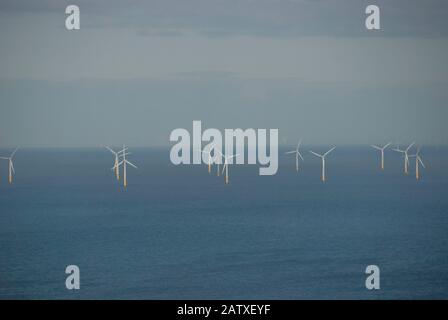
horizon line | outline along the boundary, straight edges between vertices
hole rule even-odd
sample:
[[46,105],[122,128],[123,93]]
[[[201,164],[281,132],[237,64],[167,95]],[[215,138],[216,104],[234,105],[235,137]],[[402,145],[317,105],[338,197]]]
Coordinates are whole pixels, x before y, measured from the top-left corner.
[[[18,147],[22,149],[24,148],[37,149],[87,149],[111,147],[117,147],[119,148],[123,146],[122,144],[85,145],[37,145],[31,144],[27,145],[21,144],[15,145],[8,145],[0,146],[0,149],[9,149]],[[319,143],[303,144],[302,142],[302,146],[329,146],[352,147],[371,147],[372,143],[340,143],[342,144],[334,143]],[[138,145],[126,144],[125,143],[126,147],[139,148],[170,148],[174,145]],[[430,144],[416,144],[420,146],[431,147],[448,147],[448,144],[434,144],[428,143]],[[278,144],[278,147],[287,147],[296,146],[296,143]],[[234,143],[234,147],[241,146]],[[406,143],[400,143],[400,145],[406,145]],[[247,148],[247,144],[243,145]],[[203,144],[208,145],[208,142]]]

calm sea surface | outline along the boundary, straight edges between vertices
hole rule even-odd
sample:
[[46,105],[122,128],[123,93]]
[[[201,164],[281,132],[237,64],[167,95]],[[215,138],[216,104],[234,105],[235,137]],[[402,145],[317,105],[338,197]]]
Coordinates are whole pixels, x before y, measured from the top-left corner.
[[[224,185],[222,177],[208,174],[206,165],[174,166],[169,161],[169,149],[133,149],[130,158],[140,169],[128,168],[128,187],[125,192],[112,173],[113,157],[106,149],[20,149],[15,158],[16,177],[13,186],[7,184],[7,162],[0,162],[0,299],[120,298],[131,299],[385,299],[448,298],[448,148],[422,148],[422,157],[428,169],[421,169],[422,178],[418,183],[414,176],[414,159],[411,163],[411,175],[402,174],[403,159],[398,153],[386,151],[386,171],[379,171],[379,152],[368,147],[338,148],[327,157],[327,184],[320,183],[320,160],[308,153],[304,147],[305,161],[298,175],[294,169],[294,157],[280,154],[280,169],[276,176],[259,176],[256,165],[230,167],[230,185]],[[365,267],[372,263],[381,268],[381,291],[365,290]],[[65,288],[65,267],[71,264],[79,266],[81,273],[81,290],[71,292]],[[0,155],[7,155],[11,150],[0,150]],[[327,148],[313,148],[318,152]]]

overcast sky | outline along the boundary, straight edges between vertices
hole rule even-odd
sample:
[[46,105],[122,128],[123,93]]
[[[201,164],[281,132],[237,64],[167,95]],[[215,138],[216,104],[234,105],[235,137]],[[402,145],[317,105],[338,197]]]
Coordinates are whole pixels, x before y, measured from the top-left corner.
[[[1,0],[0,5],[0,146],[83,146],[128,144],[146,146],[169,145],[169,132],[180,127],[191,128],[192,120],[203,120],[203,127],[226,128],[280,128],[280,143],[292,144],[302,136],[306,144],[354,144],[416,141],[421,144],[448,144],[448,130],[445,123],[448,118],[448,1],[390,0],[161,0],[157,1],[79,0]],[[81,9],[81,31],[65,30],[65,6],[76,3]],[[367,31],[364,25],[367,4],[377,4],[381,10],[381,31]]]

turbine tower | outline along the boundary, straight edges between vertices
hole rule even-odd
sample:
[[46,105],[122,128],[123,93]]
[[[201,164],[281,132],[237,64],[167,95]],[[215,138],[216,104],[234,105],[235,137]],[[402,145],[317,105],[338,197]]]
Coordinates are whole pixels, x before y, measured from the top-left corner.
[[376,145],[371,145],[371,147],[376,148],[374,149],[380,150],[381,154],[381,170],[384,170],[384,150],[392,143],[390,142],[388,143],[382,147],[380,147]]
[[[122,157],[123,157],[122,161],[117,164],[117,168],[118,167],[121,165],[123,165],[123,184],[126,189],[127,186],[127,164],[137,169],[138,169],[137,167],[126,159],[126,155],[132,154],[130,153],[126,153],[127,148],[124,146],[123,145],[123,150],[120,151]],[[116,167],[112,168],[115,169],[115,168]]]
[[304,160],[299,150],[302,141],[301,139],[297,145],[297,146],[296,150],[289,151],[284,154],[295,154],[296,162],[296,171],[299,172],[299,156],[303,162]]
[[404,155],[404,172],[407,176],[408,172],[409,158],[408,152],[410,149],[415,143],[416,142],[412,142],[405,150],[401,150],[398,145],[397,148],[392,150],[405,154]]
[[239,155],[237,154],[229,156],[222,156],[224,157],[224,161],[222,173],[223,173],[223,175],[225,170],[225,184],[228,184],[229,182],[229,168],[228,170],[229,161],[230,159],[235,157]]
[[334,147],[332,148],[322,155],[312,151],[309,152],[313,154],[316,156],[321,158],[322,160],[322,176],[321,178],[324,183],[325,181],[325,157],[337,147]]
[[416,174],[416,179],[418,180],[420,179],[419,168],[420,163],[426,170],[426,168],[419,154],[420,153],[420,149],[419,147],[415,155],[409,155],[409,157],[415,157],[416,159],[416,166],[415,170]]
[[220,176],[220,164],[221,163],[217,162],[217,176]]
[[8,164],[9,178],[9,183],[12,184],[13,180],[13,174],[15,174],[15,171],[13,163],[13,158],[15,154],[19,148],[17,147],[12,153],[9,157],[0,157],[0,159],[8,160]]

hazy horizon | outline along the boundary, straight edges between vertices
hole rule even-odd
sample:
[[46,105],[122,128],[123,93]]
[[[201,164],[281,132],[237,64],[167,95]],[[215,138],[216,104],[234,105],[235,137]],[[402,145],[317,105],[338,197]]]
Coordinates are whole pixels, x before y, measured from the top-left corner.
[[[19,151],[25,149],[39,149],[43,150],[50,149],[92,149],[105,150],[107,151],[106,145],[17,145],[13,146],[0,146],[0,150],[4,152],[9,150],[13,151],[15,148],[19,148]],[[328,148],[333,147],[355,149],[361,148],[372,149],[371,144],[309,144],[301,143],[301,149],[314,148]],[[130,145],[126,144],[126,147],[137,149],[166,149],[168,152],[175,143],[164,145]],[[448,145],[438,144],[417,144],[415,143],[412,149],[421,148],[424,150],[426,148],[448,148]],[[283,151],[287,148],[296,149],[297,143],[278,144],[279,151]],[[107,145],[107,147],[114,149],[120,150],[123,145],[112,145]],[[395,148],[397,144],[394,143],[385,150],[388,152],[394,152],[393,148]],[[413,142],[401,143],[399,145],[401,148],[409,145]],[[375,144],[379,146],[385,145],[388,142]],[[0,154],[0,156],[7,156],[7,154]],[[267,149],[269,153],[270,148],[268,145]],[[203,148],[206,144],[208,143],[203,143]],[[245,146],[247,150],[247,145],[245,145]]]

